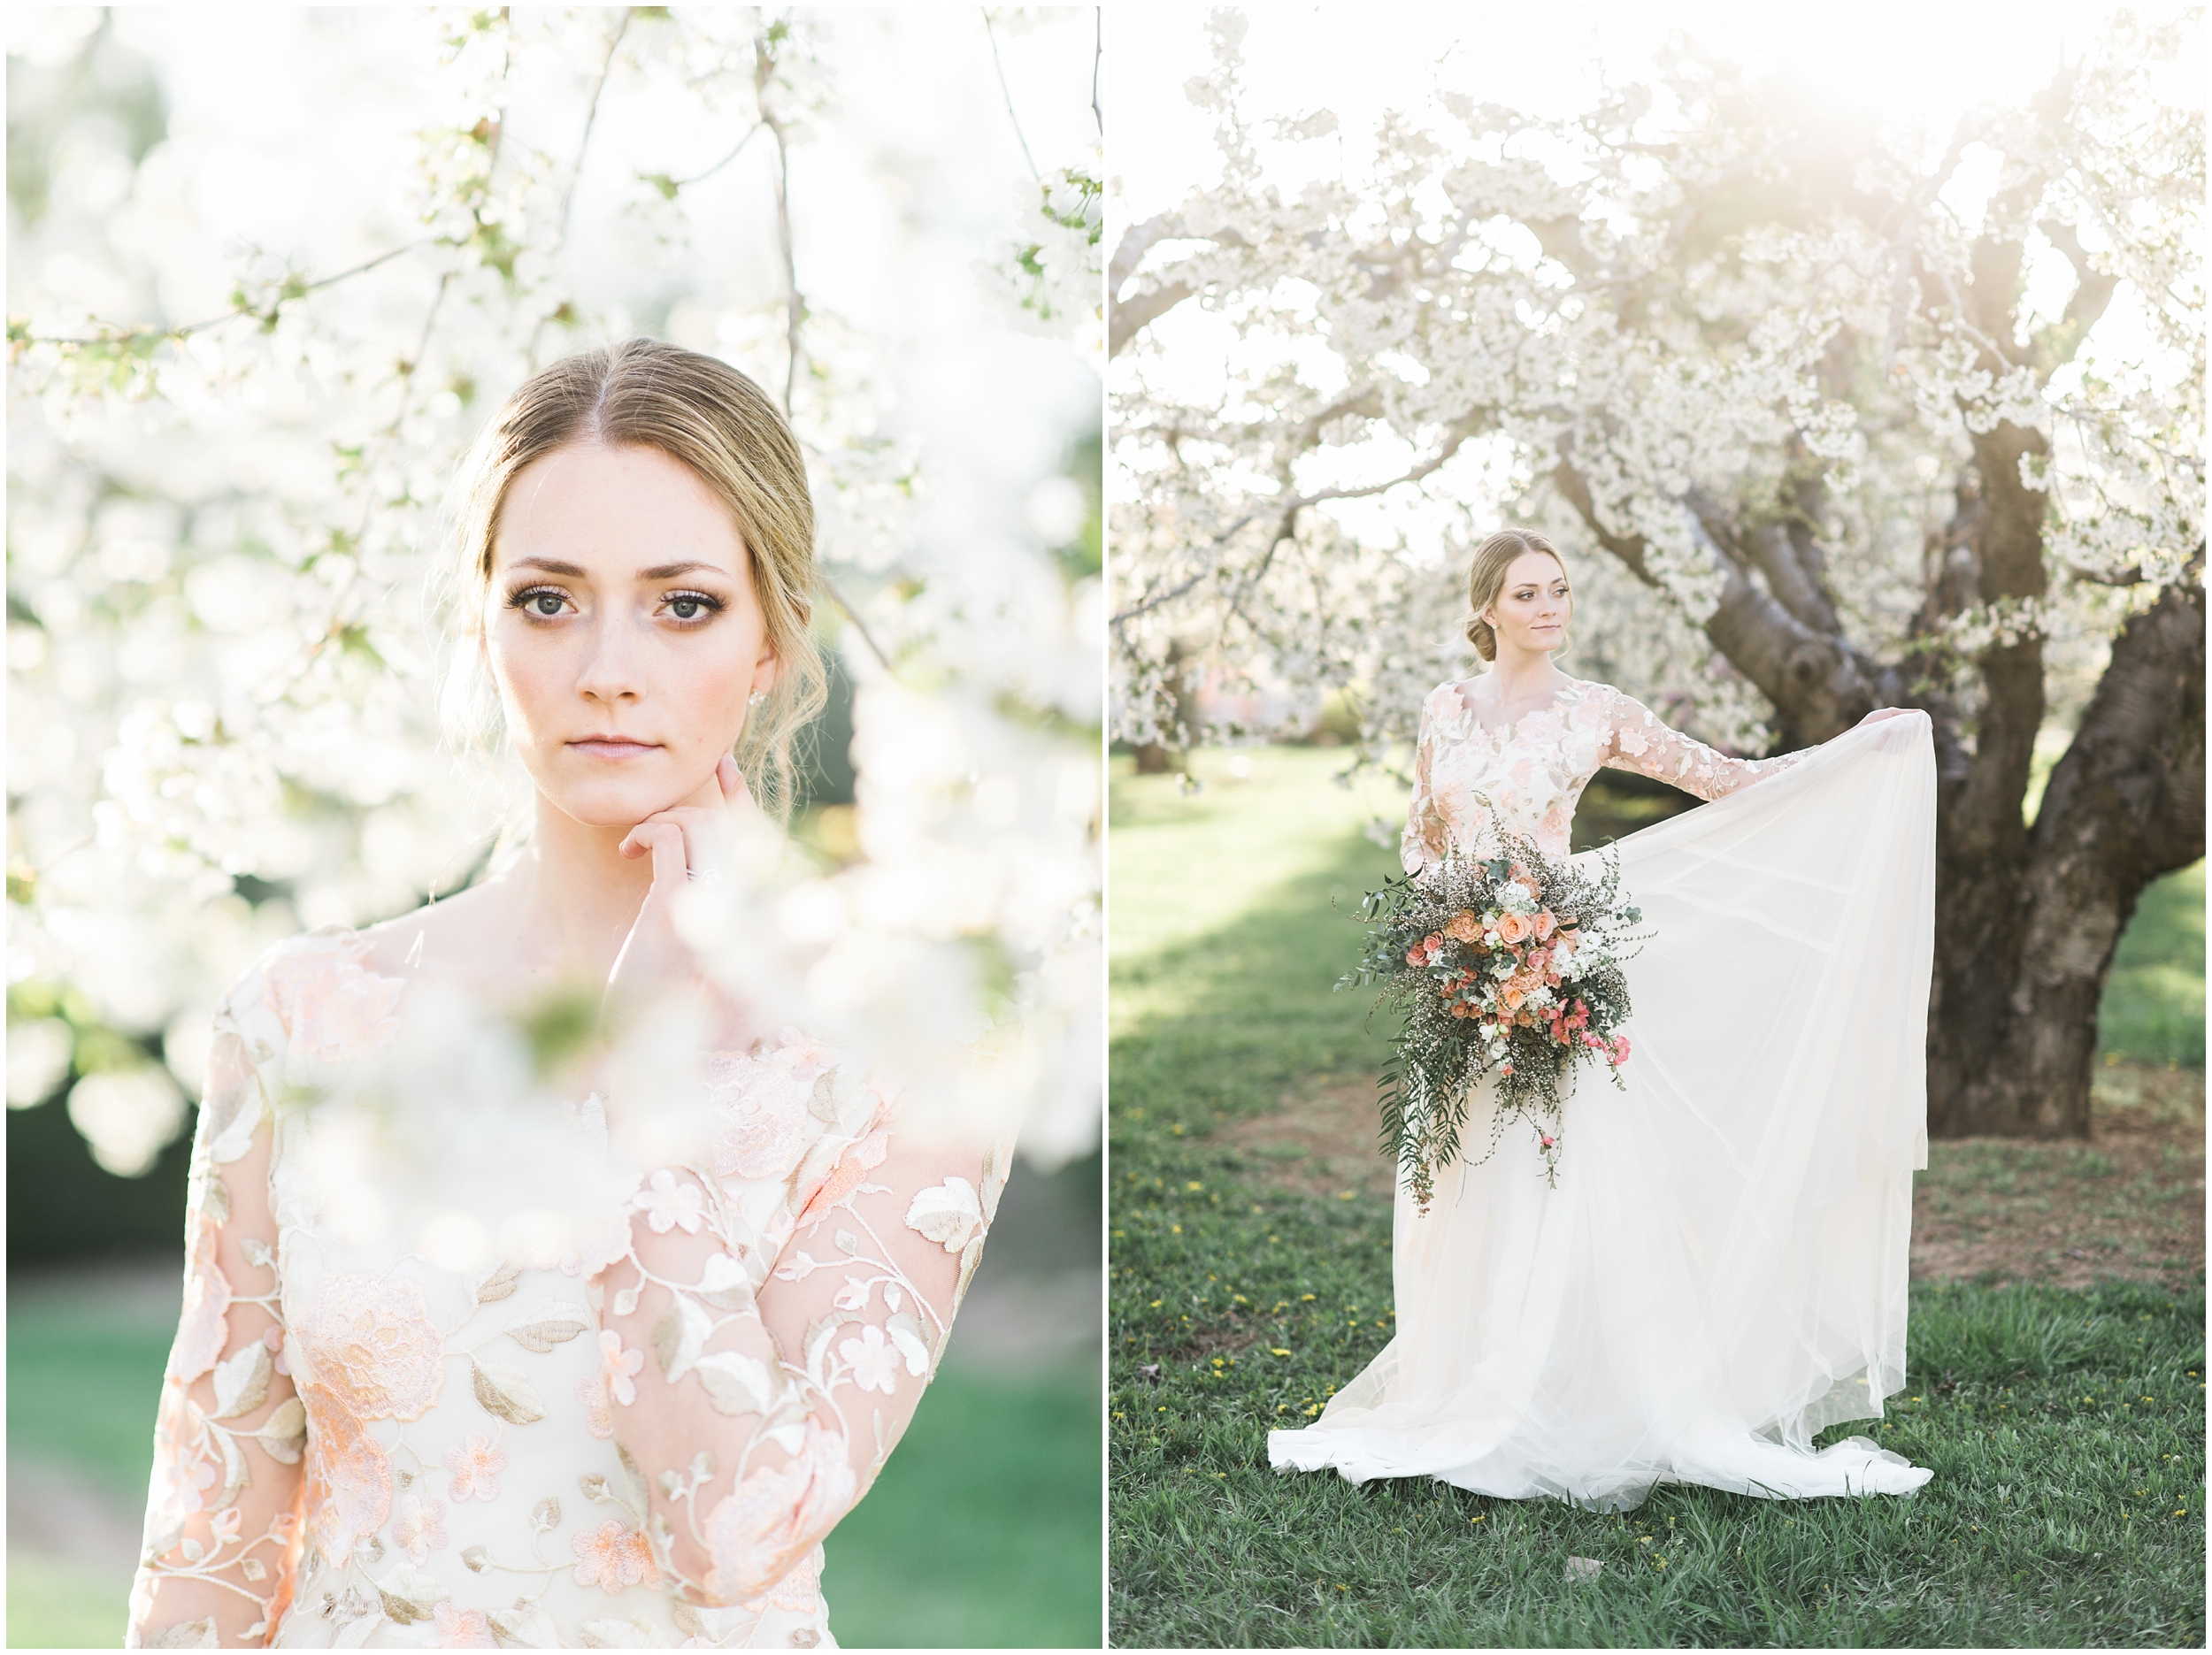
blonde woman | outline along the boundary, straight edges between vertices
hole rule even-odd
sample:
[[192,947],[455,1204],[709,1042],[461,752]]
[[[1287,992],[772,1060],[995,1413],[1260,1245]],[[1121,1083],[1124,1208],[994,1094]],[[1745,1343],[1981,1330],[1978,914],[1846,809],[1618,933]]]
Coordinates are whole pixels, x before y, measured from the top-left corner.
[[[556,364],[511,396],[480,444],[450,587],[463,667],[480,670],[536,796],[528,840],[510,867],[462,894],[361,933],[326,929],[273,951],[221,1007],[191,1166],[185,1308],[161,1399],[144,1557],[131,1601],[132,1645],[828,1645],[818,1544],[880,1468],[932,1374],[1005,1169],[1003,1150],[899,1113],[898,1084],[793,1028],[760,1028],[715,987],[673,922],[680,891],[726,872],[734,819],[789,801],[792,736],[822,704],[823,670],[809,635],[813,524],[802,456],[778,409],[747,378],[712,358],[641,339]],[[446,1056],[457,1005],[541,1019],[578,992],[614,1026],[704,1029],[704,1061],[664,1053],[663,1073],[695,1075],[711,1140],[687,1156],[623,1172],[559,1234],[500,1211],[494,1191],[573,1149],[597,1166],[645,1099],[635,1073],[609,1070],[590,1042],[553,1077],[566,1110],[494,1116],[499,1068],[476,1046]],[[318,1130],[367,1078],[437,1092],[385,1103],[414,1122],[423,1176],[482,1193],[417,1233],[365,1222],[348,1143]]]
[[[1425,1475],[1498,1498],[1556,1497],[1608,1510],[1635,1506],[1657,1483],[1686,1482],[1774,1498],[1911,1491],[1930,1475],[1859,1435],[1816,1452],[1810,1438],[1832,1422],[1874,1417],[1902,1383],[1911,1171],[1925,1165],[1924,1051],[1932,935],[1934,766],[1926,716],[1883,709],[1822,747],[1762,761],[1733,760],[1671,730],[1626,694],[1559,670],[1574,603],[1564,557],[1540,533],[1508,529],[1480,547],[1471,567],[1469,638],[1488,670],[1436,688],[1424,706],[1402,861],[1414,876],[1513,832],[1563,858],[1577,797],[1601,766],[1634,770],[1715,801],[1618,842],[1624,885],[1655,934],[1627,968],[1634,1012],[1625,1092],[1586,1081],[1564,1098],[1556,1189],[1548,1185],[1541,1145],[1507,1132],[1488,1160],[1440,1168],[1426,1211],[1401,1181],[1394,1244],[1395,1337],[1306,1429],[1271,1433],[1271,1461],[1280,1470],[1335,1469],[1349,1479]],[[1463,1143],[1486,1145],[1495,1080],[1486,1075],[1471,1100]]]

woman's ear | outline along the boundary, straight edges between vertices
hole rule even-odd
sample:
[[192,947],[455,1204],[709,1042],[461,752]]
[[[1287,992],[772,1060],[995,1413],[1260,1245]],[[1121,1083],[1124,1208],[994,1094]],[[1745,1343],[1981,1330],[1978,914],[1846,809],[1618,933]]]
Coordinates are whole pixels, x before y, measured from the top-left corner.
[[764,694],[772,690],[783,676],[785,663],[772,646],[764,641],[762,653],[757,663],[750,688],[754,694]]

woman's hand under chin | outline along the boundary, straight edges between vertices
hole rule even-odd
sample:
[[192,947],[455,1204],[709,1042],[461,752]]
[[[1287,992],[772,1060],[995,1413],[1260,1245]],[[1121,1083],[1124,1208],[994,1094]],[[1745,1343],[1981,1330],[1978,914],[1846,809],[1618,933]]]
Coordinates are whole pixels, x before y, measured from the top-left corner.
[[609,975],[603,998],[604,1011],[617,1025],[642,1011],[683,999],[696,999],[718,1025],[729,1021],[728,1011],[691,947],[680,934],[674,922],[674,905],[689,881],[726,877],[733,860],[731,847],[738,818],[757,809],[732,755],[723,755],[715,771],[722,799],[719,806],[676,806],[651,816],[630,831],[618,847],[625,857],[651,856],[652,884]]

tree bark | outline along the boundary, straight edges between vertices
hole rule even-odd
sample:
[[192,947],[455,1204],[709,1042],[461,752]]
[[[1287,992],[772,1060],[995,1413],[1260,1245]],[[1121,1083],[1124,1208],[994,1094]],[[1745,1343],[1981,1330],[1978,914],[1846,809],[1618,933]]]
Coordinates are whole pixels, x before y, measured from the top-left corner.
[[1946,811],[1939,825],[1936,963],[1929,1037],[1930,1134],[2086,1137],[2099,1005],[2116,945],[2148,882],[2201,857],[2204,834],[2205,596],[2201,586],[2173,586],[2124,631],[2073,741],[2051,778],[2033,828],[2022,832],[2022,855],[1992,856],[1988,836],[1964,811]]

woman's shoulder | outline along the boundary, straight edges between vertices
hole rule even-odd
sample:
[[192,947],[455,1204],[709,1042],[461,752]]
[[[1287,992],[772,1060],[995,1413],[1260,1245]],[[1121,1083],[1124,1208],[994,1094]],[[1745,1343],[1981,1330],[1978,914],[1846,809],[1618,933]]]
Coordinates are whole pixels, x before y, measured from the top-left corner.
[[218,1027],[227,1024],[244,1040],[250,1054],[259,1063],[284,1053],[303,1053],[329,1061],[357,1057],[373,1046],[380,1046],[397,1028],[398,1006],[406,980],[379,972],[373,933],[331,923],[288,938],[270,946],[234,981],[218,1006]]

